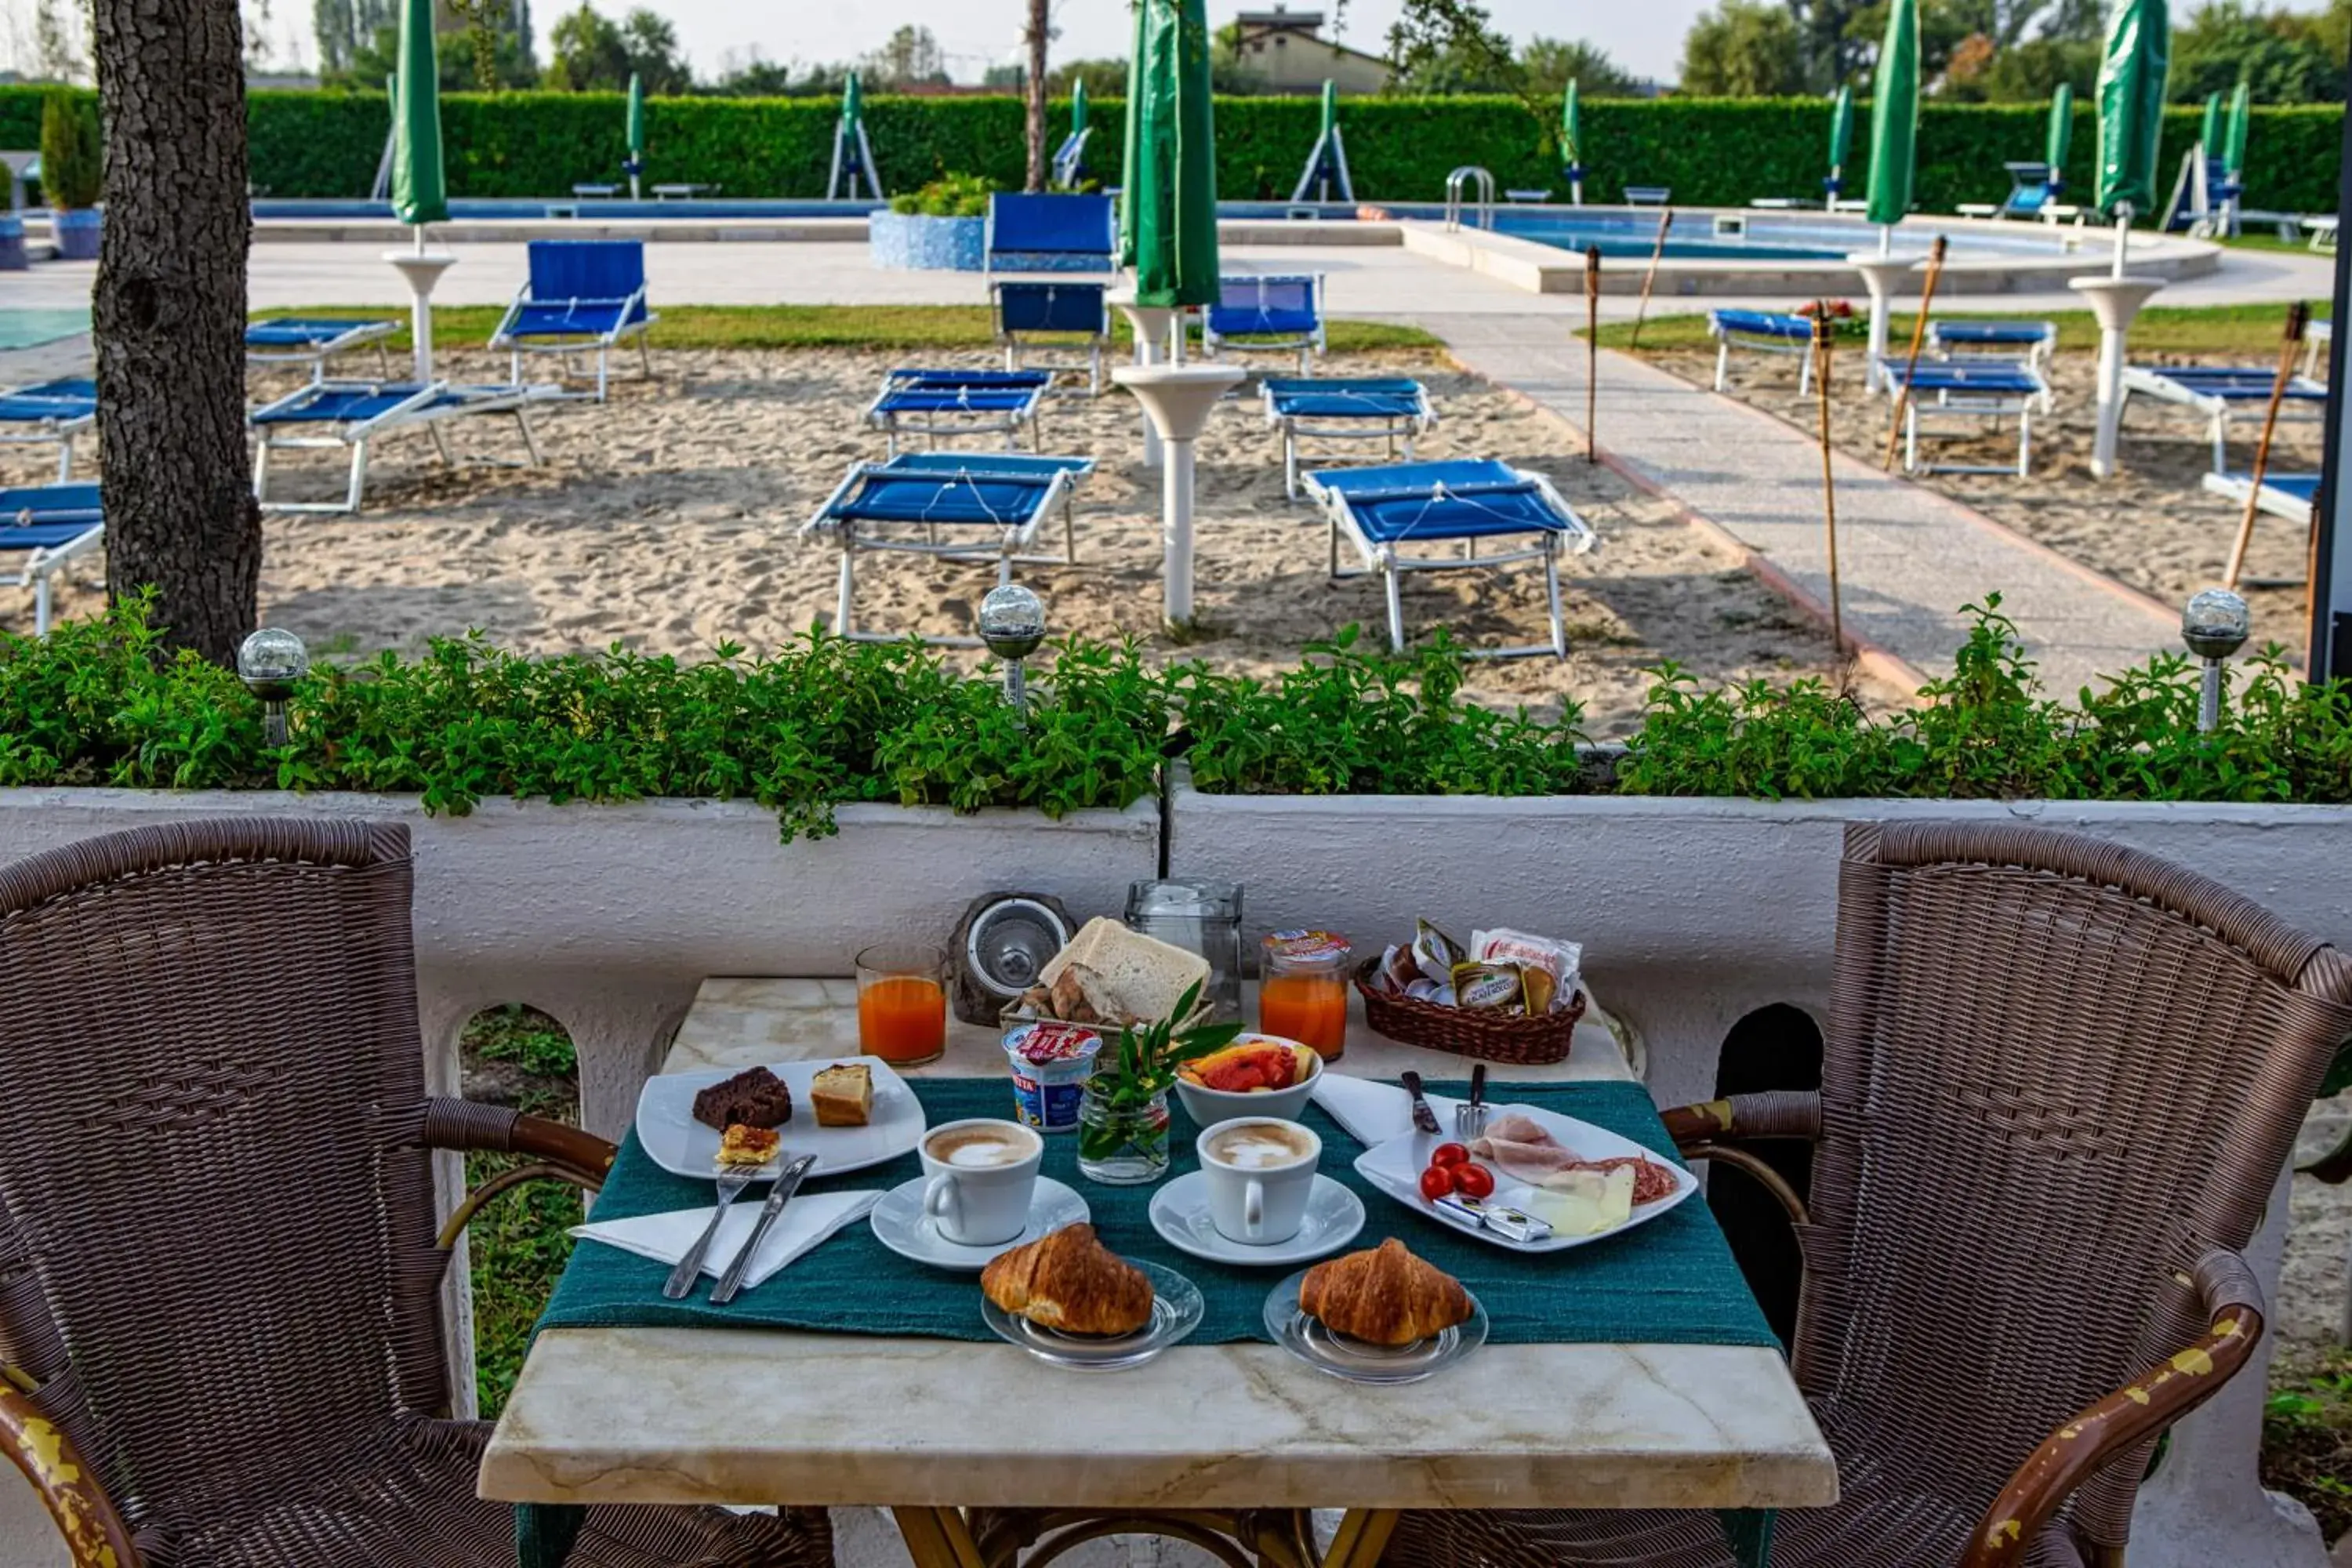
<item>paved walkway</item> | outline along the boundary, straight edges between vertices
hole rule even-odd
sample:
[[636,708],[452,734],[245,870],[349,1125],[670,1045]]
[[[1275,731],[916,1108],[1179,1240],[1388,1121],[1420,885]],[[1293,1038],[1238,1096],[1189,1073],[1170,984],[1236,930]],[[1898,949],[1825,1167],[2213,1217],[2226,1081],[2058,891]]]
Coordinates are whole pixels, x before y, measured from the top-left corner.
[[[2052,691],[2069,695],[2094,678],[2179,645],[2177,616],[1940,495],[1840,455],[1834,464],[1843,621],[1848,632],[1925,673],[1947,672],[1968,627],[1958,606],[1998,590]],[[1804,598],[1826,607],[1829,584],[1819,446],[1782,422],[1620,353],[1600,354],[1599,432],[1603,453],[1637,482],[1664,493],[1753,550]],[[1468,368],[1527,395],[1582,431],[1586,403],[1586,351],[1557,316],[1425,313],[1414,319],[1446,340]]]

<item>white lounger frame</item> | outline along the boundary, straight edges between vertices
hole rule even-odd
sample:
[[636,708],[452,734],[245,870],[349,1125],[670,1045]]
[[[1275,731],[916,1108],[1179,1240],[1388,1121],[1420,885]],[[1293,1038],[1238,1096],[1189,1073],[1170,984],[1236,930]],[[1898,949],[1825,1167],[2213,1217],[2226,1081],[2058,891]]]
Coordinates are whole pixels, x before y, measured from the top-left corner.
[[[32,587],[35,596],[35,636],[47,637],[52,619],[52,578],[75,560],[103,546],[104,523],[92,522],[86,531],[61,544],[26,551],[0,550],[0,586]],[[0,530],[0,541],[5,538],[5,530]]]
[[1799,396],[1810,395],[1814,357],[1811,339],[1787,339],[1773,335],[1752,332],[1738,327],[1720,328],[1710,321],[1710,333],[1717,338],[1718,344],[1713,391],[1727,392],[1730,356],[1734,348],[1784,356],[1798,356],[1801,362]]
[[316,341],[307,347],[280,346],[257,347],[248,344],[244,351],[247,364],[309,364],[313,383],[324,381],[326,363],[331,356],[373,343],[375,348],[383,378],[392,380],[392,368],[385,340],[398,331],[401,323],[391,321],[353,321],[346,331],[328,340]]
[[[2231,400],[2202,394],[2151,368],[2126,365],[2123,373],[2121,395],[2116,415],[2119,428],[2135,394],[2196,411],[2206,416],[2214,473],[2226,473],[2228,424],[2232,413],[2242,408],[2252,409],[2251,400]],[[2282,400],[2279,416],[2282,420],[2310,421],[2325,418],[2325,399]]]
[[[624,323],[606,332],[566,334],[555,341],[541,342],[514,338],[508,330],[525,304],[551,304],[558,301],[532,300],[528,282],[520,287],[488,346],[493,351],[504,347],[510,355],[510,382],[522,384],[522,355],[527,353],[560,354],[568,372],[571,355],[594,349],[596,359],[594,402],[607,401],[611,353],[615,347],[634,336],[640,350],[641,373],[648,379],[652,376],[647,330],[660,319],[650,310],[637,321],[625,319],[646,299],[646,289],[641,285],[621,302]],[[561,395],[583,398],[592,395],[565,393]]]
[[57,483],[70,482],[75,440],[79,434],[94,426],[97,417],[94,412],[68,418],[45,417],[29,421],[13,420],[0,421],[0,443],[40,446],[54,445],[58,448]]
[[[896,387],[886,379],[884,387],[864,412],[866,424],[886,433],[886,456],[898,456],[901,435],[918,435],[927,438],[929,450],[943,450],[942,442],[966,437],[1002,435],[1003,451],[1019,451],[1019,434],[1024,424],[1029,430],[1031,453],[1042,454],[1043,395],[1032,401],[1027,412],[987,410],[958,416],[955,410],[886,411],[880,406]],[[1009,370],[1046,370],[1045,365],[1007,366]],[[957,417],[958,423],[939,424],[945,417]]]
[[[1424,387],[1419,391],[1416,412],[1409,416],[1384,416],[1376,426],[1370,416],[1337,425],[1320,425],[1312,422],[1328,416],[1289,416],[1275,412],[1270,393],[1266,398],[1266,422],[1282,434],[1286,497],[1293,502],[1302,498],[1299,479],[1302,459],[1301,446],[1306,439],[1341,441],[1385,441],[1385,455],[1371,461],[1413,460],[1415,440],[1434,426],[1438,420]],[[1321,467],[1349,466],[1351,460],[1334,454],[1307,455],[1303,459]]]
[[[802,537],[831,535],[842,548],[833,635],[858,641],[902,642],[911,637],[931,646],[971,647],[983,646],[977,637],[868,632],[856,628],[854,605],[856,553],[861,550],[892,551],[968,563],[996,563],[998,587],[1011,583],[1015,564],[1076,565],[1073,510],[1076,479],[1092,473],[1092,468],[1054,473],[1035,508],[1024,521],[1005,528],[997,548],[940,541],[935,526],[925,542],[858,534],[859,520],[841,520],[828,514],[868,474],[904,474],[883,464],[863,461],[852,464],[841,482],[800,531]],[[1056,505],[1062,510],[1066,549],[1060,556],[1023,554]],[[911,522],[879,526],[912,528]],[[952,526],[973,527],[969,521]]]
[[[454,466],[456,460],[439,426],[452,419],[486,414],[510,413],[521,436],[528,457],[527,464],[492,461],[495,466],[538,466],[542,460],[528,415],[529,404],[551,400],[562,395],[545,386],[521,387],[463,403],[430,406],[449,387],[437,381],[418,390],[392,408],[365,420],[344,423],[314,420],[311,425],[330,425],[331,435],[280,434],[301,426],[252,424],[257,438],[253,479],[256,502],[266,511],[350,514],[361,509],[367,472],[370,441],[419,426],[428,433],[444,465]],[[272,499],[268,492],[272,454],[277,451],[349,449],[347,491],[341,501],[293,501]],[[312,383],[254,411],[253,418],[299,402],[322,388],[359,390],[348,383]]]
[[[1465,657],[1489,660],[1549,655],[1564,661],[1568,650],[1559,572],[1559,555],[1589,552],[1596,542],[1592,530],[1542,476],[1518,470],[1535,482],[1547,505],[1566,520],[1570,527],[1560,531],[1540,531],[1538,543],[1505,550],[1500,553],[1479,555],[1477,537],[1461,539],[1462,555],[1425,558],[1401,553],[1397,543],[1374,543],[1360,531],[1339,492],[1309,484],[1310,494],[1324,509],[1329,534],[1331,580],[1343,581],[1376,574],[1381,577],[1389,620],[1391,650],[1401,654],[1405,650],[1401,587],[1402,574],[1410,572],[1491,568],[1529,560],[1540,560],[1545,579],[1550,637],[1549,644],[1463,650]],[[1354,543],[1365,565],[1344,572],[1339,565],[1339,542],[1342,533]]]
[[[1210,328],[1211,307],[1198,307],[1196,319],[1201,322],[1203,355],[1213,361],[1229,355],[1238,361],[1252,353],[1295,354],[1300,379],[1312,375],[1311,359],[1328,354],[1328,311],[1326,274],[1267,273],[1269,279],[1306,278],[1309,282],[1315,323],[1312,328],[1294,337],[1236,337],[1218,334]],[[1244,281],[1257,275],[1234,274],[1223,281]]]
[[[2046,382],[2037,390],[2021,393],[2008,389],[1937,387],[1914,391],[1905,397],[1905,473],[1959,473],[2030,475],[2032,416],[2036,405],[2046,407],[2048,394]],[[1979,420],[1997,426],[2001,419],[2014,417],[2018,426],[2018,455],[2014,465],[1922,464],[1917,454],[1922,419]],[[1894,395],[1894,383],[1889,379],[1889,395]]]

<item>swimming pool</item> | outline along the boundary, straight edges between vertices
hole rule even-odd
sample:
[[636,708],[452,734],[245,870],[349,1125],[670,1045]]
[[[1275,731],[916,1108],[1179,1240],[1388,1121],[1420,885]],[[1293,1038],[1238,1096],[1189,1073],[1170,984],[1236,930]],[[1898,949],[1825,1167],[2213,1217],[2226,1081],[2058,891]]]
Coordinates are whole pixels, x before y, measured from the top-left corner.
[[0,309],[0,351],[29,348],[77,336],[91,331],[91,313],[85,309]]
[[[1664,254],[1667,260],[1840,261],[1852,253],[1874,247],[1877,229],[1859,222],[1685,210],[1677,212]],[[1646,208],[1602,213],[1557,209],[1534,212],[1498,208],[1493,232],[1579,253],[1597,246],[1604,258],[1648,258],[1655,242],[1661,213]],[[1989,231],[1987,226],[1970,225],[1951,239],[1954,251],[2048,257],[2060,253],[2060,231],[2021,237]],[[1906,231],[1906,249],[1925,243]]]

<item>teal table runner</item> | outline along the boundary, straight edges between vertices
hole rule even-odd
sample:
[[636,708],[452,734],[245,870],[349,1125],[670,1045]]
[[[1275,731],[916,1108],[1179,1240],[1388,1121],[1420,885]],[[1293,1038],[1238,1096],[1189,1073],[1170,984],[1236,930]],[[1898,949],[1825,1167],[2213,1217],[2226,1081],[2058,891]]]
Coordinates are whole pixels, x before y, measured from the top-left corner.
[[[1523,1257],[1475,1240],[1408,1208],[1370,1185],[1351,1166],[1364,1146],[1316,1106],[1304,1118],[1324,1140],[1320,1170],[1364,1198],[1368,1224],[1351,1247],[1370,1247],[1391,1235],[1461,1281],[1486,1307],[1494,1342],[1709,1343],[1779,1347],[1702,1196],[1609,1240],[1547,1256]],[[538,1328],[715,1326],[995,1341],[981,1317],[977,1276],[931,1269],[890,1253],[861,1219],[724,1309],[708,1304],[708,1280],[690,1300],[666,1301],[659,1293],[669,1266],[592,1242],[577,1245]],[[1265,1342],[1262,1312],[1267,1292],[1297,1266],[1239,1268],[1200,1259],[1168,1245],[1150,1225],[1148,1205],[1163,1183],[1109,1187],[1077,1175],[1075,1136],[1048,1138],[1043,1173],[1073,1186],[1088,1203],[1098,1236],[1119,1255],[1160,1263],[1190,1278],[1203,1292],[1204,1318],[1187,1343]],[[1632,1083],[1495,1085],[1490,1102],[1526,1102],[1606,1127],[1674,1161],[1673,1146],[1645,1089]],[[600,1221],[709,1205],[712,1184],[664,1173],[630,1135],[592,1211]],[[930,1124],[1010,1112],[1010,1087],[1001,1079],[910,1079]],[[553,1568],[561,1555],[547,1549],[565,1536],[555,1510],[523,1508],[519,1537],[525,1568]],[[806,1191],[892,1187],[921,1173],[912,1153],[879,1166],[809,1183]],[[1769,1549],[1769,1514],[1726,1514],[1727,1532],[1744,1562],[1761,1564]],[[1192,1145],[1198,1130],[1171,1095],[1171,1179],[1198,1166]],[[1465,1084],[1431,1084],[1432,1092],[1466,1098]]]

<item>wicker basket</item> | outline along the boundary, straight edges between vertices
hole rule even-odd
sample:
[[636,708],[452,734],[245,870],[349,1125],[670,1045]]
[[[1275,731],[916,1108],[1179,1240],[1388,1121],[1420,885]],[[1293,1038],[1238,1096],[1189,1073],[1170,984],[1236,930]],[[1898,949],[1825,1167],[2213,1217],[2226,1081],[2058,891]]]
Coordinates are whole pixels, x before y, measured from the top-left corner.
[[1580,989],[1566,1007],[1538,1016],[1501,1016],[1425,1002],[1376,986],[1370,979],[1381,960],[1375,955],[1358,967],[1353,979],[1363,1000],[1367,1022],[1375,1032],[1403,1044],[1518,1066],[1555,1065],[1570,1058],[1575,1026],[1586,1008],[1586,994]]

